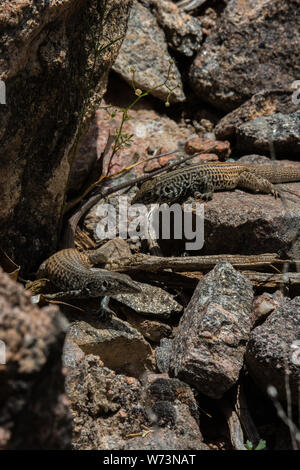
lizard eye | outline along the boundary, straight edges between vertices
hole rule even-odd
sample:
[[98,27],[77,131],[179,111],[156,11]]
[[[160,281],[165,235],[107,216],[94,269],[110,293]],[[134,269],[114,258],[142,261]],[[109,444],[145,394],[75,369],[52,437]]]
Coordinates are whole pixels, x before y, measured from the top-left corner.
[[102,284],[104,288],[108,288],[109,285],[107,281],[104,280]]

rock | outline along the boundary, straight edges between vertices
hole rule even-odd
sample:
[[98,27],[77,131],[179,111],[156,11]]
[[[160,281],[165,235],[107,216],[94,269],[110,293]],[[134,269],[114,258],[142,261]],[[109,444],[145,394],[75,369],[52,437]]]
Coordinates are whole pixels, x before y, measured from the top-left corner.
[[83,185],[86,181],[88,176],[92,170],[93,166],[100,155],[99,151],[97,147],[98,134],[98,130],[95,119],[93,119],[86,133],[82,136],[81,140],[78,145],[78,150],[76,156],[72,165],[68,182],[68,191],[73,191],[76,193]]
[[192,159],[192,163],[195,164],[197,164],[209,162],[214,162],[219,161],[219,156],[213,153],[204,153],[206,154],[201,154]]
[[246,153],[257,152],[261,152],[265,154],[269,154],[274,149],[276,157],[281,156],[294,155],[298,155],[300,150],[300,111],[290,114],[285,114],[279,113],[269,116],[258,117],[239,126],[236,131],[237,141],[237,148],[242,152]]
[[225,142],[207,139],[206,140],[198,137],[196,137],[188,140],[185,145],[185,152],[190,155],[194,153],[199,152],[213,153],[219,156],[221,160],[226,160],[230,156],[231,152],[230,148],[230,144],[227,140]]
[[73,418],[73,450],[101,450],[108,449],[115,450],[119,449],[126,435],[130,433],[135,423],[139,424],[144,418],[142,412],[138,406],[139,399],[141,395],[141,387],[139,381],[135,378],[116,373],[103,366],[99,356],[87,355],[74,367],[67,367],[66,391],[70,401]]
[[173,340],[170,369],[175,376],[193,386],[200,392],[213,398],[219,398],[237,382],[243,363],[243,358],[251,326],[251,307],[253,296],[251,283],[228,263],[218,263],[199,283],[181,319],[176,335]]
[[291,92],[282,90],[264,90],[253,95],[250,100],[247,101],[239,107],[221,119],[214,130],[218,139],[228,139],[234,137],[239,126],[244,123],[259,117],[271,115],[277,113],[281,113],[285,114],[292,113],[297,110],[297,105],[293,104]]
[[202,441],[202,437],[198,425],[199,420],[197,404],[191,390],[187,384],[176,379],[171,379],[162,375],[156,374],[147,374],[144,380],[144,403],[147,407],[146,410],[152,431],[142,439],[141,437],[135,437],[127,442],[123,448],[125,450],[141,449],[154,450],[210,450]]
[[160,321],[144,318],[132,311],[128,311],[128,309],[122,309],[122,318],[125,317],[125,320],[134,328],[138,331],[148,340],[154,343],[159,343],[162,338],[170,336],[172,333],[172,328],[167,324]]
[[202,34],[201,23],[197,18],[180,11],[176,5],[170,1],[162,0],[155,0],[154,3],[155,8],[154,12],[159,25],[164,31],[169,47],[179,53],[187,57],[192,57],[199,49],[202,42]]
[[[203,15],[199,15],[201,16],[199,18],[201,23],[202,29],[202,31],[204,35],[208,35],[216,28],[216,24],[218,15],[216,11],[212,8],[206,8]],[[196,2],[192,2],[193,5]]]
[[156,362],[158,370],[162,373],[168,373],[169,369],[172,351],[172,346],[173,340],[168,338],[163,338],[160,342],[160,346],[155,349]]
[[[88,4],[73,0],[38,2],[27,0],[16,2],[4,0],[1,3],[0,22],[2,34],[0,40],[0,80],[6,82],[6,105],[0,105],[0,169],[0,191],[3,196],[0,214],[1,226],[6,228],[1,232],[0,244],[13,260],[22,266],[26,272],[33,272],[41,261],[55,251],[66,187],[72,158],[71,149],[82,115],[84,119],[81,131],[85,131],[92,109],[83,107],[87,92],[90,103],[98,105],[105,90],[108,73],[121,45],[121,40],[105,50],[105,54],[100,54],[97,66],[93,69],[93,60],[95,48],[92,32],[97,33],[100,27],[104,1],[90,0]],[[130,1],[108,0],[105,4],[109,20],[105,20],[101,36],[109,42],[125,34]],[[92,85],[87,89],[88,82]]]
[[[44,307],[40,309],[33,305],[30,296],[21,285],[11,280],[6,274],[1,271],[0,276],[0,293],[1,301],[0,324],[0,366],[1,398],[0,413],[1,417],[0,432],[0,449],[65,449],[70,448],[71,442],[71,419],[68,406],[68,401],[64,391],[64,375],[61,362],[61,358],[64,336],[65,322],[56,306]],[[6,350],[6,357],[1,356]]]
[[167,148],[162,148],[159,153],[170,153],[157,159],[150,160],[146,162],[143,168],[144,173],[148,173],[165,166],[173,159],[176,158],[176,154],[167,152]]
[[[230,0],[222,13],[216,28],[208,37],[195,60],[190,70],[190,83],[197,95],[204,100],[225,111],[230,111],[239,106],[257,92],[267,89],[290,89],[291,85],[300,75],[300,65],[299,56],[296,45],[300,42],[298,17],[295,13],[299,7],[297,0],[284,3],[280,0],[253,0],[246,2],[239,0]],[[291,31],[296,32],[291,36]]]
[[158,318],[169,319],[174,314],[182,311],[182,306],[175,300],[173,296],[166,291],[158,287],[143,283],[139,283],[142,292],[138,294],[119,294],[112,296],[112,298],[122,303],[141,315],[150,315]]
[[115,238],[110,240],[102,245],[97,251],[104,254],[108,260],[112,261],[113,260],[117,260],[124,257],[130,257],[131,253],[130,248],[128,244],[124,239],[117,237]]
[[299,337],[300,325],[300,297],[295,297],[293,300],[285,299],[274,312],[271,313],[263,324],[255,328],[252,332],[247,346],[246,357],[247,368],[251,376],[259,387],[265,392],[270,385],[276,388],[280,400],[287,400],[285,380],[287,375],[288,377],[292,402],[297,405],[299,398],[299,391],[298,387],[300,368],[300,341]]
[[[235,254],[279,253],[284,257],[293,256],[300,247],[298,234],[300,229],[300,209],[299,204],[300,182],[281,185],[299,196],[284,195],[288,198],[288,211],[283,205],[282,201],[269,195],[253,194],[239,190],[228,192],[218,192],[214,193],[212,200],[205,203],[204,210],[204,224],[205,228],[204,247],[200,254],[217,254],[230,253]],[[252,164],[271,164],[270,160],[263,157],[254,155],[242,157],[239,161]],[[300,163],[291,161],[280,161],[273,164],[299,167]]]
[[66,341],[74,343],[78,345],[85,355],[91,354],[100,358],[104,366],[119,373],[126,374],[137,378],[147,370],[154,368],[154,361],[151,346],[136,329],[132,328],[128,323],[124,322],[119,319],[114,318],[107,322],[102,322],[98,320],[94,325],[81,321],[74,322],[71,326],[68,332]]
[[[133,136],[129,144],[117,152],[110,170],[111,175],[139,160],[145,160],[153,156],[169,152],[178,148],[180,141],[185,141],[194,133],[194,129],[189,129],[176,123],[173,119],[150,108],[149,102],[144,98],[137,106],[130,110],[130,119],[125,122],[123,129],[126,133]],[[108,95],[104,101],[103,106],[113,103],[113,109],[117,110],[116,116],[112,119],[103,109],[99,109],[96,114],[97,141],[95,139],[96,133],[90,133],[86,136],[87,141],[83,143],[84,147],[96,147],[99,154],[103,152],[109,135],[115,134],[121,123],[121,115],[118,111],[122,106],[126,106],[134,100],[134,94],[129,92],[131,91],[119,81],[115,81],[114,86],[115,92]],[[154,166],[158,160],[157,168],[165,165],[169,159],[173,158],[178,154],[171,154],[167,156],[147,162],[147,166],[152,163]],[[132,173],[138,175],[142,175],[144,165],[141,164],[132,169]],[[104,163],[104,169],[107,170],[107,159]]]
[[[159,85],[164,83],[170,64],[171,58],[168,52],[167,45],[164,34],[158,25],[156,20],[148,9],[134,1],[128,24],[128,30],[116,61],[112,69],[123,77],[122,78],[130,85],[133,77],[132,68],[135,67],[134,80],[136,87],[144,91],[151,90],[151,94],[162,101],[166,101],[170,90],[165,85],[154,89]],[[181,80],[180,74],[175,64],[173,63],[168,83],[168,87],[174,90],[170,98],[170,102],[181,102],[185,101],[185,97]]]
[[122,449],[125,450],[140,450],[144,451],[149,450],[157,450],[161,451],[178,450],[211,450],[208,446],[199,440],[195,442],[196,440],[190,441],[190,436],[186,437],[185,435],[176,434],[175,432],[168,429],[155,429],[154,432],[149,434],[145,437],[136,437],[128,441]]
[[272,294],[266,292],[256,297],[253,302],[252,311],[252,325],[256,326],[263,321],[282,303],[283,299],[283,294],[279,291]]
[[73,418],[73,449],[78,450],[122,450],[146,448],[157,450],[166,449],[182,450],[187,449],[207,449],[204,443],[199,429],[197,407],[195,399],[189,387],[178,380],[154,374],[146,374],[142,384],[135,378],[117,374],[102,365],[99,357],[88,355],[74,367],[69,367],[67,373],[67,392],[71,403]]

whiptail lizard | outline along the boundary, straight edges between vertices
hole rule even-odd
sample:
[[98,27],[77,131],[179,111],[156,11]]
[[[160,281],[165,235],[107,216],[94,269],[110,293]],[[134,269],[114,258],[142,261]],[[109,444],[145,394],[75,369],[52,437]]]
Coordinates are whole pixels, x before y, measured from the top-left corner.
[[111,272],[107,270],[93,267],[96,264],[104,262],[105,258],[103,254],[97,250],[94,250],[81,252],[76,249],[71,248],[62,250],[54,254],[43,262],[39,268],[37,274],[37,279],[46,278],[59,290],[52,294],[46,294],[45,298],[51,300],[56,300],[68,298],[93,298],[103,296],[99,310],[104,318],[112,316],[113,312],[108,306],[109,296],[121,293],[139,293],[141,290],[137,283],[132,280],[129,276],[115,272]]
[[240,163],[206,163],[208,164],[192,165],[182,169],[178,169],[156,177],[142,184],[141,188],[133,199],[131,204],[138,203],[147,204],[153,202],[171,202],[180,201],[190,196],[194,196],[198,199],[207,200],[211,198],[214,191],[235,189],[240,188],[273,195],[275,198],[279,195],[272,183],[282,183],[287,182],[300,181],[300,168],[276,166],[274,165],[248,165]]

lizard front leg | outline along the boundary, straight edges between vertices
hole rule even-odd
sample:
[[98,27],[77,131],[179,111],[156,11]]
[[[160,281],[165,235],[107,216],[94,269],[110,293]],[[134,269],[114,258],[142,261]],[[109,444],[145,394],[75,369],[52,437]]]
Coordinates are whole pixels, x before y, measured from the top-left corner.
[[[81,288],[76,290],[63,291],[50,294],[44,294],[45,299],[48,300],[58,300],[65,299],[70,298],[68,299],[82,298],[82,292]],[[110,298],[108,296],[104,296],[101,301],[99,310],[94,311],[96,310],[90,310],[89,309],[90,313],[95,313],[100,314],[101,319],[106,320],[110,319],[111,317],[114,313],[108,306]]]
[[207,176],[202,176],[200,181],[195,180],[191,185],[191,188],[194,194],[194,199],[196,200],[203,201],[207,201],[211,199],[212,199],[215,186],[210,175],[205,175]]
[[267,194],[270,194],[276,198],[279,196],[279,195],[272,183],[271,184],[268,180],[249,171],[243,171],[239,176],[237,183],[237,187],[250,190],[254,192],[259,192]]

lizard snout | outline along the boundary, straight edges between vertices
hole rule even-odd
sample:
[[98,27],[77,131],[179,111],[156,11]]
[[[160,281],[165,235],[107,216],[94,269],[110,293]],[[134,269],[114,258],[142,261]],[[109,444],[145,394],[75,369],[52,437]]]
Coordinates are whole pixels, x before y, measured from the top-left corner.
[[[140,293],[142,292],[141,288],[138,283],[138,282],[132,280],[129,276],[125,275],[122,275],[122,285],[120,291],[122,288],[122,292],[133,293]],[[121,276],[120,273],[119,276]]]

